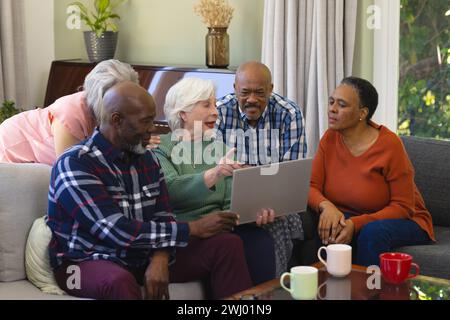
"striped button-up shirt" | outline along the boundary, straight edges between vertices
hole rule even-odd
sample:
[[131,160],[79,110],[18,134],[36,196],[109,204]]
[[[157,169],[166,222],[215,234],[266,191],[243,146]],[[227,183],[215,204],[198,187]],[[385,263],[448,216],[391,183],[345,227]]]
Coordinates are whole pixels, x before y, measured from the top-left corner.
[[49,192],[47,223],[52,231],[52,238],[49,247],[52,268],[58,267],[64,261],[107,260],[131,267],[141,267],[149,263],[154,250],[169,250],[173,262],[175,247],[188,245],[189,229],[187,224],[176,222],[169,207],[167,187],[157,159],[150,150],[143,155],[133,155],[122,152],[111,144],[102,134],[96,131],[92,137],[66,151],[58,160],[52,170]]
[[230,147],[235,147],[237,150],[237,160],[246,164],[257,165],[293,160],[306,157],[307,148],[305,136],[304,122],[301,110],[295,103],[282,97],[278,94],[272,93],[267,106],[254,128],[249,125],[246,115],[238,106],[238,101],[234,93],[217,100],[218,118],[216,123],[217,137]]

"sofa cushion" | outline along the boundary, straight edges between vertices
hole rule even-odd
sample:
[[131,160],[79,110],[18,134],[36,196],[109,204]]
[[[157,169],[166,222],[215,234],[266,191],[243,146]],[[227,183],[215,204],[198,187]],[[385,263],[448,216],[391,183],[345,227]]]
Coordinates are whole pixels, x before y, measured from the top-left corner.
[[169,294],[171,300],[199,300],[206,299],[206,294],[204,286],[202,282],[196,281],[197,282],[177,283],[173,283],[169,284]]
[[48,190],[50,178],[51,167],[43,164],[12,164],[0,163],[0,175],[1,179],[0,188],[0,281],[12,281],[25,279],[25,246],[28,233],[35,219],[46,214],[47,208]]
[[50,260],[48,248],[48,244],[50,243],[52,235],[50,228],[45,224],[45,217],[36,219],[31,228],[26,245],[25,256],[25,261],[26,273],[28,280],[45,293],[62,295],[66,294],[58,285],[55,278],[50,264]]
[[430,212],[433,218],[433,223],[437,225],[450,227],[450,184],[448,178],[450,175],[450,142],[446,141],[413,137],[402,137],[402,139],[408,154],[415,169],[415,181],[419,190],[424,198],[426,206]]
[[396,248],[395,251],[403,252],[412,255],[413,259],[420,267],[420,274],[430,276],[441,278],[450,279],[450,228],[434,226],[437,243],[429,245],[411,246]]
[[68,295],[58,295],[48,294],[43,292],[36,287],[30,282],[26,280],[19,280],[21,281],[7,282],[0,282],[0,300],[88,300]]

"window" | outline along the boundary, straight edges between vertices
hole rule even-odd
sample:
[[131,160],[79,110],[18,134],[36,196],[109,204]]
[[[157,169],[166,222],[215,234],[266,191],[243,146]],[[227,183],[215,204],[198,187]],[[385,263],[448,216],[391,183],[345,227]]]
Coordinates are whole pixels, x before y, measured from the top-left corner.
[[450,48],[449,39],[450,9],[448,1],[434,0],[401,0],[400,17],[399,77],[398,100],[398,133],[402,135],[410,135],[443,139],[450,139]]

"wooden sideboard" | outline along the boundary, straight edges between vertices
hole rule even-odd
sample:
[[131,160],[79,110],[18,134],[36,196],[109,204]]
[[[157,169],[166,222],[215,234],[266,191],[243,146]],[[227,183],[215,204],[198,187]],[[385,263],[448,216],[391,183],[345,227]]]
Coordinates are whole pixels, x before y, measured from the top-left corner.
[[[168,127],[164,115],[163,108],[166,94],[169,88],[181,79],[187,77],[196,77],[213,80],[216,86],[216,96],[220,97],[233,91],[235,69],[205,69],[200,67],[190,66],[168,66],[156,65],[132,64],[133,68],[138,72],[139,76],[140,84],[150,92],[154,98],[157,106],[155,122],[159,133],[164,133],[168,131]],[[63,96],[77,92],[81,87],[87,74],[95,67],[95,63],[92,63],[80,60],[58,60],[52,62],[47,87],[44,105],[46,107],[53,103],[55,100]]]

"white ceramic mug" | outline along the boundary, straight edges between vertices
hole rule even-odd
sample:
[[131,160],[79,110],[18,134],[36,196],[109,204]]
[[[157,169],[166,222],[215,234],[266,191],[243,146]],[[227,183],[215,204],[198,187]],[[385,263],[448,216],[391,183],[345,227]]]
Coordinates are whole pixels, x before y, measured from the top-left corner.
[[[339,277],[343,277],[347,275],[351,272],[352,266],[352,247],[348,245],[344,244],[331,244],[331,245],[320,247],[317,253],[319,260],[326,266],[328,273],[334,276]],[[321,256],[321,250],[325,250],[327,254],[326,262]]]
[[[287,272],[283,273],[280,279],[280,283],[281,287],[291,293],[292,298],[299,300],[311,300],[316,299],[317,294],[318,282],[318,269],[314,267],[303,266],[292,267],[289,273]],[[290,288],[286,287],[284,283],[284,280],[288,275],[290,279]]]
[[[343,278],[329,277],[327,281],[321,284],[318,289],[318,295],[319,299],[324,300],[351,300],[351,278]],[[326,291],[325,295],[321,294]]]

